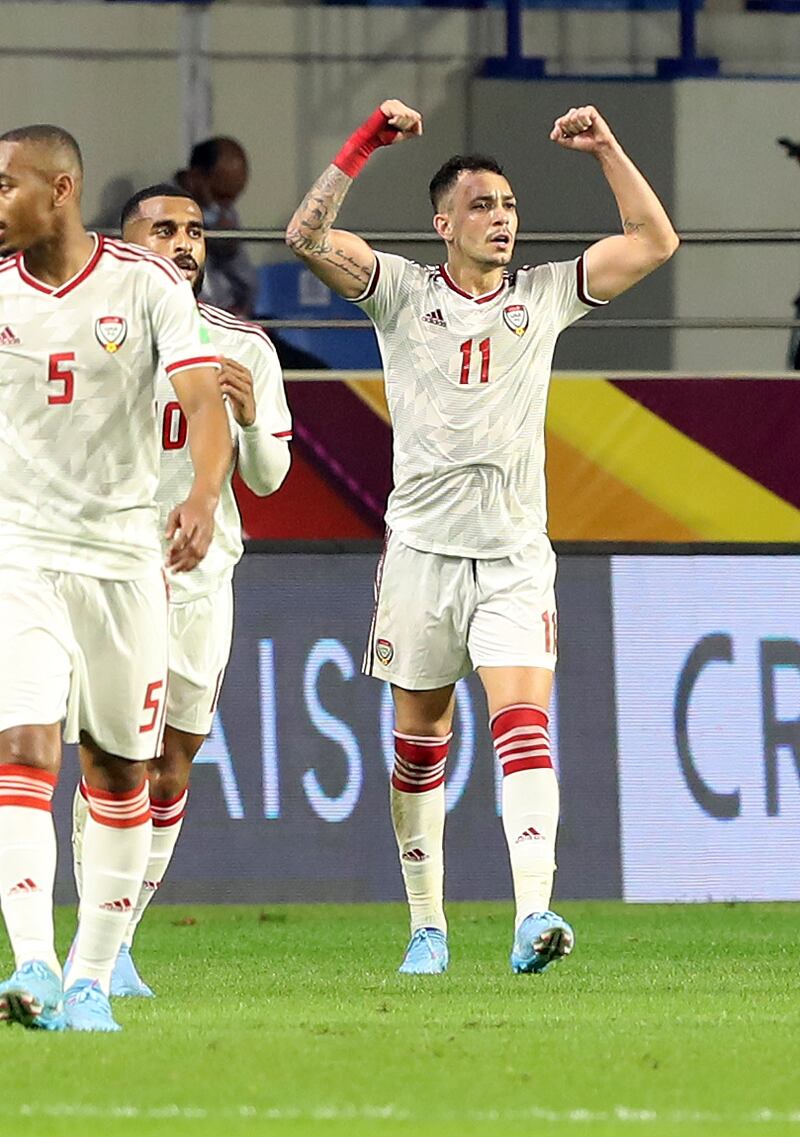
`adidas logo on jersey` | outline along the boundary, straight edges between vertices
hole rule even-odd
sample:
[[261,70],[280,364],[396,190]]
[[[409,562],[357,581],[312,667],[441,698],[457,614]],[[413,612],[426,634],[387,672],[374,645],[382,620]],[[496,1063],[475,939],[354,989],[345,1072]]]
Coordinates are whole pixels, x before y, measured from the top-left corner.
[[422,321],[438,327],[447,327],[447,325],[441,310],[438,308],[427,313],[422,317]]
[[19,345],[21,341],[16,335],[10,326],[6,326],[0,333],[0,346],[14,346]]
[[429,855],[419,848],[414,848],[403,853],[401,859],[408,862],[423,862],[429,859]]

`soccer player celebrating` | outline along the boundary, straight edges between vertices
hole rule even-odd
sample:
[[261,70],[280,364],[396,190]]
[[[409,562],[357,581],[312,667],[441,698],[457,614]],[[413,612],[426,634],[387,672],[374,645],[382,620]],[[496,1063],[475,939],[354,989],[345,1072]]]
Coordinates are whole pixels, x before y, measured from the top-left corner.
[[[170,514],[168,563],[173,572],[192,571],[209,549],[220,490],[231,460],[230,432],[217,378],[218,361],[201,326],[191,289],[171,261],[85,231],[81,218],[82,161],[77,142],[59,127],[37,124],[0,135],[0,357],[0,624],[4,632],[0,669],[0,903],[17,965],[12,978],[0,986],[0,1019],[39,1029],[118,1030],[108,999],[111,973],[143,880],[151,846],[151,817],[144,763],[160,752],[167,671],[167,603],[157,505],[158,453],[155,401],[156,361],[166,370],[183,410],[195,473],[186,497]],[[61,723],[68,741],[78,741],[88,800],[79,934],[64,987],[53,938],[52,893],[57,854],[50,805],[61,762]]]
[[555,558],[546,534],[544,419],[553,352],[558,333],[592,308],[619,295],[669,259],[679,241],[656,195],[594,106],[574,107],[556,120],[549,137],[561,147],[595,157],[622,214],[622,233],[591,245],[577,260],[509,270],[519,223],[514,191],[494,158],[453,156],[430,181],[434,228],[446,245],[446,264],[427,268],[397,256],[374,252],[358,235],[332,228],[345,195],[376,148],[421,135],[421,114],[394,99],[384,102],[352,136],[304,199],[287,226],[287,243],[333,291],[358,303],[376,324],[394,433],[394,486],[387,508],[387,539],[376,577],[375,606],[365,657],[365,672],[392,684],[395,713],[395,759],[391,782],[391,810],[411,916],[411,938],[400,971],[408,973],[441,973],[448,965],[447,928],[443,906],[444,773],[454,708],[454,683],[476,668],[486,692],[491,732],[503,773],[502,815],[514,882],[516,917],[511,962],[514,972],[539,972],[572,950],[575,935],[565,920],[550,910],[559,799],[550,753],[547,713],[556,658]]
[[[146,908],[163,879],[176,846],[186,808],[191,765],[211,727],[231,646],[233,615],[232,573],[243,552],[240,518],[232,486],[235,464],[248,487],[257,495],[270,495],[282,484],[290,465],[291,422],[277,353],[263,328],[237,319],[222,310],[199,301],[199,316],[221,358],[220,388],[225,397],[235,454],[222,487],[211,546],[203,562],[190,573],[170,574],[170,624],[169,669],[163,756],[149,765],[150,805],[153,820],[152,841],[144,882],[134,906],[111,981],[111,995],[150,996],[154,993],[139,977],[131,955],[133,936]],[[170,258],[199,296],[203,283],[206,249],[201,206],[187,191],[165,184],[142,189],[123,206],[121,222],[123,239]],[[161,473],[157,496],[164,522],[174,502],[185,496],[193,472],[186,444],[186,420],[162,368],[157,387],[161,448]],[[82,848],[87,811],[86,788],[82,783],[75,797],[73,839],[76,879],[82,891]]]

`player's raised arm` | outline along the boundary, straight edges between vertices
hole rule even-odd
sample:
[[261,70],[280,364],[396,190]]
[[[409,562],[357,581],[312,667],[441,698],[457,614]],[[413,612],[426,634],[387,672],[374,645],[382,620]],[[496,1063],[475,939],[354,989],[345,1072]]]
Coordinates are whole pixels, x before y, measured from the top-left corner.
[[170,513],[166,536],[173,541],[168,556],[168,566],[176,571],[189,571],[200,562],[208,550],[214,531],[214,516],[224,479],[228,472],[232,458],[231,435],[215,369],[204,366],[185,369],[169,376],[187,421],[187,436],[194,473],[194,480],[188,497]]
[[363,239],[349,232],[332,228],[345,195],[375,149],[422,134],[422,115],[398,100],[392,99],[383,102],[350,137],[329,166],[315,183],[293,215],[286,229],[286,243],[328,287],[345,298],[354,299],[362,295],[369,284],[375,265],[375,254]]
[[555,120],[550,139],[564,148],[590,154],[596,157],[615,198],[621,215],[623,234],[603,239],[587,249],[586,264],[589,292],[598,300],[610,300],[628,289],[668,260],[678,248],[679,239],[665,210],[651,186],[622,148],[608,125],[594,106],[573,108]]

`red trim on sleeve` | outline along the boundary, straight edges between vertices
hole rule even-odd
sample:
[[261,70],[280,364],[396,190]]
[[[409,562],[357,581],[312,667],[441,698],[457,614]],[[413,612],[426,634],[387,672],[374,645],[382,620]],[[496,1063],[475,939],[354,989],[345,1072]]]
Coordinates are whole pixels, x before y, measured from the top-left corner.
[[578,258],[577,263],[577,295],[581,302],[591,307],[603,307],[609,302],[597,300],[590,296],[587,289],[586,270],[584,260],[585,254]]
[[280,439],[284,439],[291,440],[293,434],[292,430],[286,430],[288,431],[277,432],[273,434],[273,437]]
[[380,273],[380,261],[377,255],[375,257],[375,268],[371,279],[364,293],[357,297],[353,298],[353,302],[360,303],[370,299],[374,294],[378,284]]
[[218,357],[214,356],[208,357],[196,357],[180,361],[166,365],[165,370],[168,375],[174,374],[176,371],[196,367],[211,366],[219,370],[220,366]]

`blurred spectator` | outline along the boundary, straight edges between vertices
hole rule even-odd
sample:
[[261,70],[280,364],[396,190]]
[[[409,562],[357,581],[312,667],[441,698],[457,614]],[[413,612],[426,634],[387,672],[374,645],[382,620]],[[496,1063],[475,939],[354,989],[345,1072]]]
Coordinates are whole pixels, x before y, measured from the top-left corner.
[[[178,171],[173,178],[177,185],[191,193],[202,206],[206,230],[242,228],[235,203],[247,185],[249,170],[247,155],[240,143],[231,137],[217,136],[198,143],[192,150],[188,169]],[[209,242],[205,279],[200,298],[243,318],[251,318],[257,287],[257,275],[242,242],[232,239],[223,241],[213,240]]]

